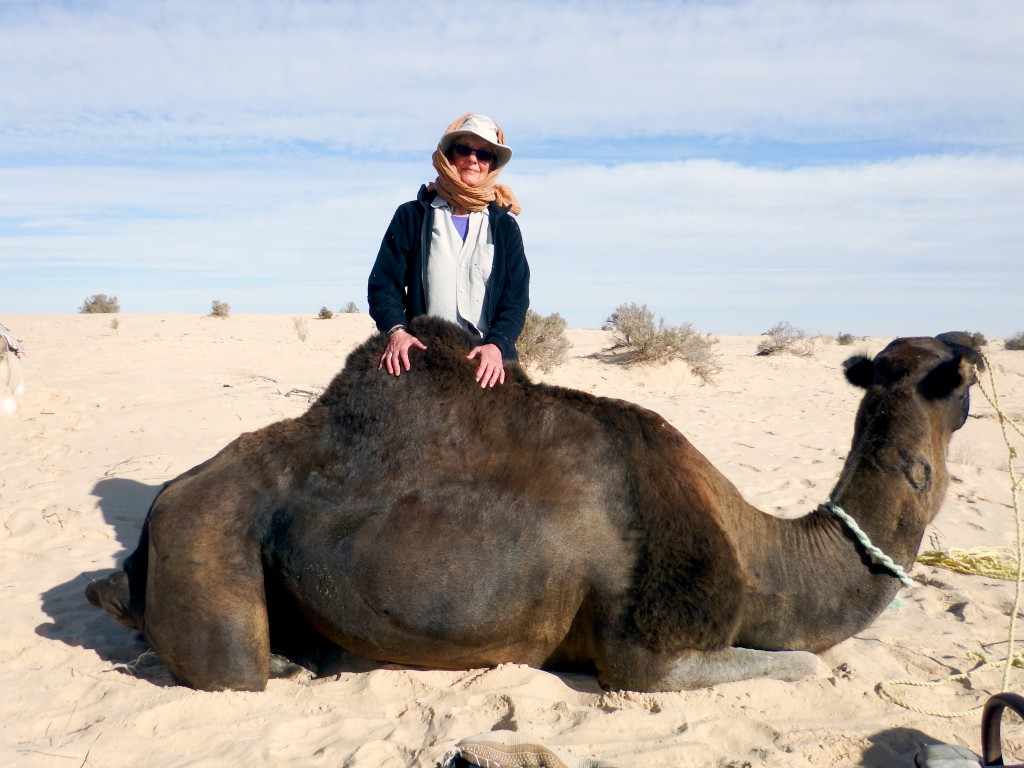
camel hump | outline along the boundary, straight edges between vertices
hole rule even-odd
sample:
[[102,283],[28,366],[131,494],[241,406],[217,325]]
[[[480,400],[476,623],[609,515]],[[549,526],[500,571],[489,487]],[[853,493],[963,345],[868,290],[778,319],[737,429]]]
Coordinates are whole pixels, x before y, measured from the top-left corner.
[[[410,348],[411,370],[398,377],[399,382],[421,388],[429,381],[441,386],[475,387],[474,375],[479,361],[468,359],[468,352],[485,342],[480,337],[447,320],[426,316],[413,318],[408,331],[426,346],[426,350]],[[387,336],[377,332],[348,354],[344,367],[331,383],[320,400],[320,404],[331,405],[345,401],[355,383],[372,381],[375,388],[390,377],[380,369],[380,360],[387,343]],[[530,379],[522,370],[517,362],[506,360],[506,388],[511,384],[531,385]],[[503,387],[496,387],[496,391],[501,391]]]

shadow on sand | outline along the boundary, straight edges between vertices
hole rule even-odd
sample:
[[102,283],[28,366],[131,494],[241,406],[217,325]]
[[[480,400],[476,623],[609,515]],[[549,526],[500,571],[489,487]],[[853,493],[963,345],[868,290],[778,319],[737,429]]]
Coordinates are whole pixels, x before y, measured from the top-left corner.
[[867,737],[872,744],[863,754],[860,761],[856,765],[860,768],[913,768],[915,764],[915,757],[921,748],[928,746],[944,743],[916,729],[902,728],[890,728]]
[[[39,636],[95,651],[101,659],[117,664],[128,663],[136,659],[149,648],[138,633],[116,624],[105,612],[89,604],[85,596],[85,587],[93,579],[109,575],[115,569],[104,569],[85,572],[68,582],[56,586],[42,593],[42,609],[52,620],[37,627],[36,632]],[[99,505],[105,520],[113,529],[122,550],[116,554],[119,567],[137,544],[144,519],[152,501],[161,489],[163,485],[151,485],[124,478],[106,478],[96,483],[91,494],[99,498]]]

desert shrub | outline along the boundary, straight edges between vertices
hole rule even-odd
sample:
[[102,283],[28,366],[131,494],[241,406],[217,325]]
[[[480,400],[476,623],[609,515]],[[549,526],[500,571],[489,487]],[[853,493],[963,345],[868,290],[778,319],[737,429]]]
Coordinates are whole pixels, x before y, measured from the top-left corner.
[[300,341],[305,342],[308,336],[308,329],[306,319],[302,317],[293,317],[292,319],[295,332]]
[[325,306],[322,306],[319,311],[318,318],[324,320],[333,318],[334,314],[332,311]]
[[361,312],[358,306],[354,301],[349,301],[345,307],[340,310],[343,313],[348,313],[348,314]]
[[1019,332],[1013,336],[1007,338],[1004,342],[1004,347],[1008,350],[1019,351],[1024,350],[1024,332]]
[[982,332],[969,332],[968,335],[970,336],[972,345],[977,349],[988,345],[988,341]]
[[104,294],[96,294],[85,299],[83,304],[78,311],[83,314],[102,313],[118,313],[120,309],[117,298],[112,296],[108,297]]
[[638,306],[635,302],[618,306],[607,320],[604,327],[613,332],[613,349],[624,349],[635,350],[640,359],[647,359],[656,345],[657,330],[655,326],[654,315],[646,305]]
[[225,302],[217,300],[213,300],[211,306],[211,316],[221,318],[227,318],[230,314],[230,306]]
[[547,372],[565,362],[571,344],[565,334],[566,322],[557,312],[543,317],[532,310],[527,310],[524,326],[516,346],[521,362],[524,366]]
[[115,331],[115,334],[119,335],[119,325],[120,327],[119,319],[115,317],[111,321],[110,325],[111,329]]
[[765,338],[758,344],[756,354],[760,356],[769,356],[778,354],[787,353],[805,357],[813,354],[813,344],[807,337],[805,332],[796,328],[787,322],[781,322],[773,326],[764,333]]
[[646,305],[628,304],[619,305],[605,323],[613,334],[613,345],[610,351],[618,353],[619,360],[625,364],[663,362],[675,359],[684,361],[692,373],[703,384],[712,382],[721,369],[720,361],[713,348],[719,341],[710,334],[702,334],[694,330],[692,324],[686,323],[677,326],[669,325],[660,317],[655,325],[655,317]]
[[847,346],[854,344],[856,342],[857,338],[852,334],[844,332],[838,332],[835,338],[837,344]]

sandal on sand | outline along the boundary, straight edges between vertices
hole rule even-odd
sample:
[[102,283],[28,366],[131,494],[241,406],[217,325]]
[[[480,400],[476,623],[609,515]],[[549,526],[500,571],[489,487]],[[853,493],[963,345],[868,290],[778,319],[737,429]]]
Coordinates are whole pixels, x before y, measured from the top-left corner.
[[459,741],[454,748],[447,753],[441,763],[441,768],[613,768],[610,764],[586,758],[574,758],[559,753],[520,733],[500,730],[485,733]]
[[1000,693],[991,696],[984,706],[981,725],[982,735],[982,756],[980,757],[967,748],[944,744],[928,745],[917,752],[914,765],[918,768],[987,768],[991,766],[1004,766],[1001,741],[1001,723],[1003,711],[1008,707],[1024,719],[1024,697],[1011,693]]

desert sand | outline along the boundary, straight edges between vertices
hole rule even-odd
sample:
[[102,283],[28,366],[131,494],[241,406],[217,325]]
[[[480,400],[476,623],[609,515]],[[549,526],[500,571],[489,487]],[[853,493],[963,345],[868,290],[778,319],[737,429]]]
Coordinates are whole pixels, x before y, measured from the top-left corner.
[[[90,579],[113,571],[134,548],[147,507],[162,483],[212,455],[242,432],[303,413],[312,394],[338,372],[348,352],[374,330],[367,315],[307,316],[304,342],[291,316],[117,315],[65,315],[0,316],[29,350],[22,364],[27,389],[14,416],[0,418],[0,579],[4,629],[0,635],[0,763],[9,766],[338,766],[365,767],[434,766],[458,739],[492,729],[517,730],[569,755],[594,757],[621,766],[695,766],[797,768],[804,766],[910,766],[920,745],[944,741],[980,751],[979,715],[949,719],[900,706],[879,695],[877,686],[896,679],[930,682],[1006,656],[1014,582],[915,564],[914,580],[869,629],[822,654],[831,674],[795,683],[759,680],[682,693],[604,693],[587,674],[555,674],[515,665],[456,672],[412,669],[347,657],[342,669],[321,680],[272,680],[264,693],[204,693],[173,685],[157,664],[134,663],[147,648],[138,636],[88,604],[82,592]],[[624,369],[590,356],[610,343],[608,332],[572,328],[570,360],[538,379],[638,403],[662,414],[716,464],[756,506],[770,513],[798,517],[825,501],[848,450],[859,393],[841,375],[841,361],[857,351],[878,352],[890,339],[868,339],[849,347],[817,339],[812,357],[756,357],[757,336],[720,338],[723,369],[715,385],[700,386],[682,363]],[[949,450],[952,481],[943,509],[924,537],[923,549],[1012,545],[1016,536],[1005,444],[992,407],[975,388],[971,416]],[[1001,688],[1003,669],[998,663],[962,681],[931,687],[886,687],[915,708],[966,711]],[[991,362],[1002,409],[1020,422],[1024,413],[1024,356],[994,340],[983,350]],[[1024,755],[1024,729],[1008,722],[1003,736],[1010,756]],[[1021,669],[1014,669],[1009,688],[1024,693]]]

